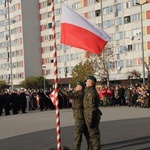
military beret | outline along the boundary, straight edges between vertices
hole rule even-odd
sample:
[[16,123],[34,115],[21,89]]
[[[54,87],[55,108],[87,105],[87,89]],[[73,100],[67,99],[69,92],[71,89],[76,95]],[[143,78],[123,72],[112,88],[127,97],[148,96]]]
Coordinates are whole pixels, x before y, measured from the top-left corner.
[[97,82],[97,79],[93,76],[88,76],[87,75],[86,80],[90,79],[94,81],[95,82]]
[[77,85],[83,86],[82,87],[83,89],[85,86],[83,82],[79,81],[78,80]]

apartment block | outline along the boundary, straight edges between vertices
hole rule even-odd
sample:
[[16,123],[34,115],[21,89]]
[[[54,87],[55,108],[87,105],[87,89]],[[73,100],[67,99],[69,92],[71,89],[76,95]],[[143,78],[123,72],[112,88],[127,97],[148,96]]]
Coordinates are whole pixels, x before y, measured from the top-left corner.
[[5,80],[5,81],[10,84],[12,80],[13,81],[12,85],[16,86],[27,77],[32,76],[38,76],[42,75],[42,61],[41,52],[40,31],[40,26],[39,11],[38,7],[39,5],[39,1],[37,0],[22,0],[14,0],[10,1],[6,0],[0,0],[0,80]]

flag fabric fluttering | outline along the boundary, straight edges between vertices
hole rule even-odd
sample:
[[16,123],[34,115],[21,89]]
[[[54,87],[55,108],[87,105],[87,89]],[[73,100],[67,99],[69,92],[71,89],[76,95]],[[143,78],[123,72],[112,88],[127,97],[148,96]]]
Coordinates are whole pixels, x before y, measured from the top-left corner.
[[60,42],[63,44],[71,46],[85,50],[92,53],[99,54],[100,54],[109,40],[110,38],[101,28],[95,25],[90,23],[88,20],[77,13],[75,11],[64,4],[62,4],[62,8],[61,23],[61,38]]
[[55,94],[55,90],[53,90],[49,95],[50,98],[54,106],[55,105],[56,107]]

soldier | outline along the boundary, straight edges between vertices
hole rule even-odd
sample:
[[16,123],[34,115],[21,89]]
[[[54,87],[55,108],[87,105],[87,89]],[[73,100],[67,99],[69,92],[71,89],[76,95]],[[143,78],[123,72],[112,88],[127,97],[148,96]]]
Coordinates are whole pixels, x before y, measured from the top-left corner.
[[83,100],[83,106],[85,122],[89,133],[92,146],[93,147],[89,150],[101,150],[100,137],[100,133],[99,126],[100,118],[102,114],[100,110],[98,109],[100,102],[99,96],[97,91],[95,87],[97,81],[95,77],[91,76],[87,76],[85,81],[86,85],[85,92]]
[[72,99],[73,99],[72,104],[73,114],[75,121],[75,150],[80,150],[82,139],[82,138],[83,132],[85,136],[88,144],[89,146],[89,135],[87,131],[87,129],[85,125],[85,122],[83,114],[83,105],[84,89],[84,84],[81,82],[77,82],[77,85],[74,91],[66,91],[62,88],[59,88],[59,89],[63,94]]

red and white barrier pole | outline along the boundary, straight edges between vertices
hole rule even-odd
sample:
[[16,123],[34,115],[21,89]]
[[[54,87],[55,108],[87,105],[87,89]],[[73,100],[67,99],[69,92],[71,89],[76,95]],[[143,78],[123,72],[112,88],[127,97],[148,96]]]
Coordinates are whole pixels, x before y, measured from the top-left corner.
[[56,104],[55,107],[56,105],[56,128],[57,144],[57,150],[61,150],[61,143],[60,128],[60,118],[59,107],[58,92],[58,79],[57,64],[57,57],[56,42],[55,27],[55,14],[54,9],[55,11],[54,7],[55,3],[54,5],[54,0],[51,0],[52,10],[51,9],[52,15],[52,23],[53,39],[53,48],[54,54],[53,54],[54,70],[54,84],[55,96],[54,96]]

